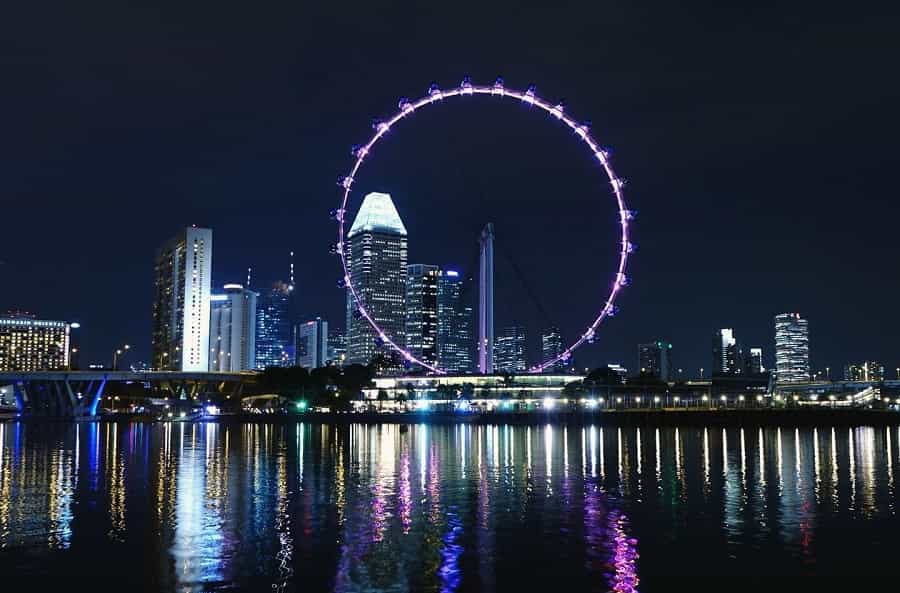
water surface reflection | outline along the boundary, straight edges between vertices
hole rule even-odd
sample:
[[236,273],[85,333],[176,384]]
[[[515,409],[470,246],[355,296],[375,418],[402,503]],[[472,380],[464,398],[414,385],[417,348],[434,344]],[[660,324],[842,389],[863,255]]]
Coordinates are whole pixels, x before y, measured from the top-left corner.
[[0,424],[0,574],[15,572],[39,591],[74,582],[91,582],[95,588],[158,591],[485,591],[569,589],[580,591],[661,590],[684,578],[697,589],[721,576],[746,575],[754,579],[846,575],[865,580],[890,572],[889,552],[875,543],[891,540],[897,529],[895,476],[900,428],[641,428],[541,426],[400,425],[124,424],[70,425]]

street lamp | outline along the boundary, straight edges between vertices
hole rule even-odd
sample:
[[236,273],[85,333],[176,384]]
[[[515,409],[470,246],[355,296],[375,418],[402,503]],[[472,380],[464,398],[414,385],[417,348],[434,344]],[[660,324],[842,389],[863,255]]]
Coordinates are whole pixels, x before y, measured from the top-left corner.
[[124,344],[122,348],[116,349],[113,354],[113,370],[118,370],[119,357],[126,353],[130,348],[130,344]]

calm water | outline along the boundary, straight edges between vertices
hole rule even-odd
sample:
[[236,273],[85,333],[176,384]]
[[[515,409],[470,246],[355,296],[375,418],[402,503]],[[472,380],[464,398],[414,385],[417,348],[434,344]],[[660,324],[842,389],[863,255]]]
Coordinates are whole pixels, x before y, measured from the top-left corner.
[[666,428],[656,429],[543,426],[379,426],[166,424],[0,425],[0,581],[6,590],[52,590],[88,583],[93,591],[611,591],[716,590],[763,586],[771,590],[873,584],[896,571],[895,543],[900,534],[897,512],[898,428]]

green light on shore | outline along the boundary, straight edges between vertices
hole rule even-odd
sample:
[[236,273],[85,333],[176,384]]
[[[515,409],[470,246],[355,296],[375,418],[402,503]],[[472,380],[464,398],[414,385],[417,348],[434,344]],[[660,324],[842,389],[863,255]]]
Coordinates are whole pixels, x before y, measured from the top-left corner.
[[307,402],[305,401],[298,401],[296,404],[296,408],[300,411],[302,411],[306,410],[307,406]]

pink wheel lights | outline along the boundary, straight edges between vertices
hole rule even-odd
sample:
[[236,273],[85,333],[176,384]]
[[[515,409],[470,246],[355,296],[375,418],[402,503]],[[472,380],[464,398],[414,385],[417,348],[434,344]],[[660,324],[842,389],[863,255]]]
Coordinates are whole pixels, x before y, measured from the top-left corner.
[[609,162],[609,155],[591,135],[587,124],[577,122],[567,115],[562,104],[552,104],[537,96],[533,84],[525,92],[506,88],[499,77],[492,86],[473,85],[467,76],[457,88],[442,90],[435,84],[430,87],[426,96],[414,101],[401,99],[396,113],[389,118],[373,125],[375,132],[366,144],[354,148],[355,161],[348,175],[338,182],[344,189],[340,208],[331,212],[338,223],[338,243],[332,248],[340,257],[343,270],[343,278],[341,284],[349,290],[359,313],[372,326],[379,338],[402,356],[405,361],[417,364],[435,373],[444,374],[444,370],[419,359],[394,341],[375,321],[360,299],[352,282],[344,247],[345,237],[345,215],[354,181],[363,163],[374,147],[398,122],[410,116],[417,110],[432,104],[456,97],[474,95],[485,95],[493,97],[514,99],[543,110],[570,128],[574,133],[589,149],[608,177],[618,209],[621,232],[619,262],[611,287],[600,311],[579,338],[558,356],[531,367],[530,372],[539,372],[561,361],[568,361],[575,349],[586,342],[593,341],[596,330],[606,317],[616,315],[615,301],[619,293],[629,282],[626,272],[628,258],[635,246],[629,241],[630,225],[634,213],[626,208],[623,193],[625,181],[616,176]]

